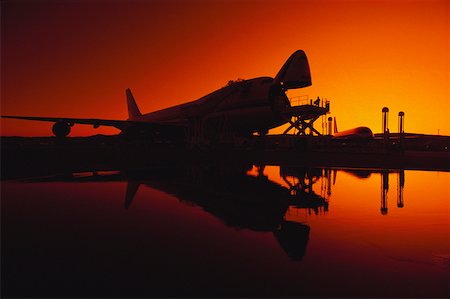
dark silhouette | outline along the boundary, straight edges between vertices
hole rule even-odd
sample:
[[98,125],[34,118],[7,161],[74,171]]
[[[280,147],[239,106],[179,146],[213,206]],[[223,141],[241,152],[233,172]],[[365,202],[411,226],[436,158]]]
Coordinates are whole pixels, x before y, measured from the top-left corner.
[[[300,261],[305,254],[308,241],[310,228],[305,224],[284,220],[288,207],[299,209],[315,209],[325,205],[325,212],[328,207],[328,201],[313,192],[311,188],[293,193],[289,190],[271,181],[261,173],[256,177],[250,176],[245,173],[252,167],[244,164],[211,164],[207,163],[178,168],[171,167],[155,170],[125,171],[104,175],[95,173],[79,177],[71,175],[60,175],[26,180],[30,182],[67,181],[74,182],[89,182],[128,181],[124,199],[124,209],[132,209],[134,198],[141,184],[176,196],[180,201],[199,206],[221,220],[225,225],[239,229],[247,229],[263,232],[272,232],[282,248],[292,260]],[[302,180],[312,171],[316,173],[318,179],[323,171],[310,169],[298,172]]]
[[387,196],[389,188],[389,175],[388,171],[385,171],[381,172],[381,206],[380,211],[382,215],[386,215],[388,212],[388,207],[387,203],[388,199]]
[[[275,250],[280,252],[283,259],[299,262],[307,255],[311,229],[298,215],[327,213],[332,190],[338,170],[334,169],[280,165],[280,176],[288,186],[277,184],[264,175],[264,164],[251,171],[251,164],[230,160],[220,161],[207,156],[193,163],[133,169],[128,164],[126,169],[117,168],[106,173],[94,170],[88,173],[74,173],[66,172],[34,178],[23,179],[22,183],[47,182],[126,182],[126,187],[122,183],[123,201],[93,201],[102,204],[96,211],[84,210],[84,203],[76,215],[92,215],[78,236],[79,225],[84,223],[85,219],[77,219],[75,227],[57,214],[69,215],[60,210],[53,213],[59,223],[51,219],[39,232],[39,238],[31,238],[46,255],[35,257],[31,255],[14,255],[14,243],[7,243],[2,255],[11,261],[7,265],[20,265],[19,257],[26,256],[27,260],[37,264],[31,267],[39,267],[44,260],[52,273],[58,273],[61,257],[58,251],[62,246],[64,255],[68,255],[66,263],[70,265],[70,273],[64,272],[65,277],[84,277],[83,281],[117,281],[117,277],[132,277],[124,280],[128,297],[146,295],[162,296],[166,295],[190,297],[191,292],[197,294],[215,294],[215,285],[206,279],[204,273],[196,274],[203,280],[196,282],[195,288],[189,285],[184,288],[175,288],[172,282],[193,281],[183,275],[195,273],[196,263],[190,263],[189,258],[205,255],[206,259],[215,259],[214,244],[203,233],[200,242],[198,236],[186,234],[183,228],[176,225],[181,214],[152,214],[152,217],[163,218],[168,227],[156,227],[145,221],[145,211],[157,210],[161,200],[154,201],[154,189],[170,195],[187,205],[200,208],[228,227],[241,231],[251,230],[279,245]],[[42,293],[34,289],[22,290],[12,283],[12,276],[5,276],[6,294],[43,294],[47,297],[58,297],[68,291],[64,285],[48,288]],[[122,297],[121,294],[108,293],[110,287],[94,286],[90,285],[72,293],[75,297],[103,295]],[[362,179],[369,177],[372,173],[379,173],[385,178],[392,172],[380,170],[353,170],[345,170]],[[246,248],[238,248],[240,242],[234,243],[232,238],[230,248],[235,248],[234,259],[245,252]],[[111,261],[120,267],[111,278],[108,266]],[[198,216],[206,214],[194,212],[186,223],[195,223]],[[404,176],[401,171],[395,171],[399,176],[400,187],[404,188]],[[20,231],[20,227],[3,238],[17,240],[12,235]],[[92,260],[96,260],[93,274],[87,274]],[[162,261],[155,271],[154,260],[162,257],[167,260]],[[145,279],[149,276],[162,285],[153,284]],[[223,272],[232,280],[234,276],[234,271]],[[386,192],[387,181],[383,179],[382,192]],[[136,283],[139,289],[128,288],[134,285],[134,279],[140,279]],[[191,240],[196,244],[192,247],[184,245]],[[10,275],[11,266],[7,266],[4,271]],[[134,219],[138,214],[140,220],[134,224]],[[56,229],[54,225],[63,225],[63,229]],[[79,264],[78,257],[87,258]],[[107,190],[109,185],[96,187]],[[145,190],[145,186],[151,187],[151,192]],[[112,223],[104,225],[105,218]],[[174,238],[175,243],[165,243]],[[75,203],[71,200],[66,203],[71,205]],[[225,264],[236,262],[225,260]],[[62,230],[66,237],[60,237]],[[381,203],[386,207],[387,200]],[[107,251],[113,248],[113,254]],[[35,285],[28,280],[28,285]],[[195,253],[184,251],[195,250]]]
[[320,106],[320,99],[318,96],[317,98],[314,102],[314,105],[318,107]]
[[[305,225],[300,225],[296,223],[290,222],[282,222],[279,229],[274,232],[274,234],[280,245],[285,251],[292,260],[297,261],[302,260],[303,256],[305,255],[305,251],[309,237],[310,227]],[[295,238],[291,237],[293,236],[298,236]]]
[[[231,80],[226,86],[195,101],[145,114],[141,113],[130,89],[125,90],[129,117],[125,120],[94,119],[53,117],[5,116],[1,117],[38,121],[54,122],[53,132],[56,137],[64,137],[68,135],[73,124],[87,124],[97,128],[101,126],[111,126],[119,129],[125,134],[134,136],[139,135],[151,136],[159,141],[177,136],[193,146],[217,140],[228,140],[233,137],[251,136],[255,132],[265,132],[288,122],[292,116],[299,112],[292,108],[286,94],[286,90],[306,87],[311,85],[311,78],[308,60],[304,51],[298,50],[291,55],[275,77],[261,77],[247,80],[239,79],[235,81]],[[317,113],[324,114],[326,110],[306,109],[302,114],[309,113],[314,115],[305,118],[313,118]]]

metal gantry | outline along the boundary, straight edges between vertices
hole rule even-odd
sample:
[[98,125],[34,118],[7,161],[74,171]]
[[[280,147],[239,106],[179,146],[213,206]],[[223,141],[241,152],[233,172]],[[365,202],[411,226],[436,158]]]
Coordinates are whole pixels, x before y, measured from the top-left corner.
[[282,134],[287,134],[292,131],[296,135],[314,135],[320,136],[322,135],[319,131],[314,128],[314,122],[322,116],[327,114],[330,110],[330,102],[327,100],[321,99],[318,97],[315,101],[311,100],[302,100],[298,101],[295,97],[290,99],[291,103],[291,107],[287,108],[283,113],[289,123],[289,127]]

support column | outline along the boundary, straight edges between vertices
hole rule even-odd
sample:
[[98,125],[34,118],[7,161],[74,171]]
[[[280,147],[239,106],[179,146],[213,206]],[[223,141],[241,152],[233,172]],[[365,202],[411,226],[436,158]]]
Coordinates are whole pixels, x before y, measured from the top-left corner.
[[384,139],[384,140],[386,143],[389,139],[389,133],[388,122],[388,118],[389,108],[385,107],[383,107],[382,112],[382,131]]
[[333,135],[332,128],[332,119],[333,121],[332,117],[328,117],[328,135],[331,136]]
[[400,111],[398,115],[398,123],[399,129],[398,129],[400,144],[404,143],[403,142],[404,136],[404,112],[402,111]]

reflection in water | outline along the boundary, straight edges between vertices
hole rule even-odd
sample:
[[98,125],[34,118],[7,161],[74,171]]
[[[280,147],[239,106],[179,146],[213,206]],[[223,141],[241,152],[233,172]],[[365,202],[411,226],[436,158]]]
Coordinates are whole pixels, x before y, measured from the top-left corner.
[[[294,167],[284,167],[280,167],[280,176],[287,185],[291,196],[297,198],[296,204],[291,205],[289,211],[290,214],[295,213],[297,209],[306,209],[310,215],[312,211],[316,214],[320,212],[327,212],[329,201],[331,194],[331,170],[329,169]],[[321,181],[320,195],[316,194],[312,186]]]
[[381,206],[380,210],[382,215],[386,215],[388,212],[387,199],[389,187],[389,175],[388,171],[382,171],[381,174]]
[[[219,219],[228,226],[240,229],[247,229],[263,232],[272,232],[281,247],[292,260],[300,261],[305,254],[310,232],[310,227],[302,222],[300,215],[302,210],[306,210],[308,215],[328,212],[330,199],[332,194],[332,185],[336,184],[337,169],[328,169],[281,166],[279,169],[280,177],[285,184],[284,186],[270,180],[264,173],[265,166],[260,166],[234,165],[193,165],[188,168],[179,168],[161,169],[156,172],[152,171],[116,172],[101,174],[94,172],[90,175],[68,174],[28,180],[34,182],[52,181],[97,182],[126,181],[127,185],[124,200],[124,209],[130,209],[140,186],[144,185],[171,194],[183,202],[199,206]],[[361,179],[369,178],[372,173],[381,172],[381,214],[386,215],[388,211],[389,172],[388,170],[344,170],[344,172]],[[403,207],[404,170],[396,171],[398,175],[398,207]],[[320,184],[319,194],[312,188]]]
[[[288,167],[281,166],[280,169],[280,176],[289,188],[290,192],[293,196],[298,195],[300,198],[298,203],[304,203],[304,205],[296,206],[308,209],[308,214],[311,214],[311,209],[316,215],[320,212],[327,212],[332,192],[332,187],[336,182],[337,172],[343,172],[351,175],[359,179],[368,179],[374,173],[380,173],[381,181],[381,204],[380,211],[382,215],[386,215],[388,211],[389,174],[393,173],[397,173],[397,207],[400,208],[404,207],[403,193],[405,182],[405,174],[404,170],[369,170],[349,169],[341,170],[325,168],[326,169],[316,168]],[[316,194],[312,187],[320,181],[320,195]],[[289,211],[292,211],[292,205]]]
[[[174,195],[182,201],[189,202],[200,206],[220,219],[226,224],[238,228],[246,228],[258,231],[269,231],[281,228],[281,222],[288,218],[292,221],[297,222],[295,214],[299,214],[299,210],[306,210],[308,214],[328,213],[329,204],[332,193],[332,187],[336,182],[337,172],[344,172],[360,179],[368,179],[372,173],[380,173],[381,183],[381,202],[380,211],[383,216],[388,214],[389,173],[397,173],[397,207],[401,209],[404,205],[403,193],[405,182],[405,170],[363,170],[351,169],[341,170],[325,168],[313,168],[282,166],[279,169],[279,176],[285,184],[285,188],[276,182],[269,180],[264,173],[265,165],[252,167],[244,166],[202,166],[187,168],[174,168],[159,170],[158,173],[142,171],[136,172],[111,172],[101,175],[97,172],[92,172],[93,175],[67,174],[28,180],[33,182],[52,181],[127,181],[127,185],[124,202],[124,206],[127,210],[131,205],[140,185],[145,185],[165,192]],[[320,190],[318,195],[313,187],[320,182]]]
[[[384,169],[381,173],[381,206],[380,210],[382,215],[386,215],[388,212],[388,202],[389,180],[389,171]],[[397,170],[397,207],[400,208],[404,207],[403,196],[403,192],[405,181],[405,177],[404,170]]]
[[[35,182],[52,181],[93,182],[126,181],[127,185],[124,200],[125,209],[132,209],[133,201],[141,184],[173,195],[183,202],[200,206],[206,211],[212,214],[228,226],[240,229],[247,229],[263,232],[272,232],[282,248],[292,260],[301,260],[305,254],[310,232],[309,226],[302,223],[301,211],[306,210],[308,215],[313,214],[327,213],[332,192],[332,186],[336,181],[337,169],[310,168],[282,166],[279,171],[280,177],[288,188],[268,179],[264,172],[264,166],[250,168],[246,165],[193,165],[188,168],[179,168],[161,169],[156,172],[152,171],[117,172],[104,174],[94,172],[90,175],[61,175],[31,180]],[[382,197],[382,214],[387,213],[388,171],[382,171],[383,184]],[[367,178],[375,171],[363,170],[346,170],[346,172],[360,178]],[[313,190],[317,185],[321,185],[318,194]]]
[[[401,214],[409,217],[392,217],[398,209],[388,210],[389,175],[397,180],[397,207],[404,207],[405,172],[401,170],[345,170],[284,166],[195,164],[184,167],[131,171],[76,173],[22,180],[20,186],[32,190],[36,185],[42,188],[81,189],[81,183],[86,182],[87,187],[97,186],[90,197],[41,201],[32,197],[26,203],[46,209],[53,203],[56,211],[32,217],[34,211],[23,217],[26,205],[9,195],[10,210],[15,203],[16,221],[10,220],[8,240],[9,269],[21,269],[31,261],[34,269],[47,265],[49,270],[31,270],[27,283],[32,285],[37,273],[75,278],[92,284],[81,292],[76,294],[106,295],[109,288],[121,289],[119,281],[123,282],[123,290],[134,289],[136,297],[171,294],[182,297],[218,296],[323,297],[361,297],[368,294],[378,297],[406,297],[444,294],[441,270],[448,266],[448,254],[441,238],[429,232],[429,218],[424,218],[423,202],[408,194],[408,204]],[[120,194],[116,201],[95,199],[112,186]],[[58,215],[70,216],[72,203],[79,207],[73,213],[72,222]],[[33,225],[25,230],[21,223],[27,216]],[[60,268],[60,261],[71,262],[72,268]],[[19,290],[19,279],[13,279],[13,290]],[[381,214],[378,209],[380,193],[379,176],[381,181]],[[412,172],[407,182],[414,181],[418,174]],[[60,235],[63,230],[53,228],[63,224],[66,236]],[[100,182],[126,182],[126,184],[98,184]],[[98,276],[103,278],[102,284],[94,285]],[[348,268],[339,278],[333,274]],[[36,285],[40,286],[46,279],[44,274]],[[30,247],[40,255],[26,252]],[[184,229],[198,221],[201,225]],[[423,291],[414,286],[428,285]],[[408,183],[408,188],[413,188],[419,184]],[[436,218],[436,211],[427,214]],[[76,182],[69,188],[67,182]],[[120,271],[113,271],[116,264]]]
[[405,175],[403,170],[399,170],[397,174],[397,206],[398,208],[402,208],[404,207],[403,198],[403,192],[405,181]]
[[268,179],[263,173],[263,167],[259,167],[258,176],[246,175],[250,168],[245,165],[230,165],[217,167],[212,165],[194,165],[189,168],[181,168],[163,169],[156,172],[141,171],[137,172],[122,172],[101,175],[95,172],[89,176],[64,175],[30,180],[35,182],[52,181],[94,182],[99,181],[127,181],[124,203],[125,209],[132,209],[134,199],[141,185],[162,191],[174,196],[183,202],[199,206],[219,219],[228,226],[240,229],[248,229],[261,232],[272,232],[281,247],[292,260],[298,261],[302,259],[305,253],[309,237],[310,227],[295,219],[287,219],[285,216],[289,208],[316,210],[323,205],[327,211],[328,201],[315,193],[311,187],[322,174],[322,169],[307,170],[297,169],[296,177],[298,182],[308,181],[308,185],[301,188],[299,183],[290,190]]

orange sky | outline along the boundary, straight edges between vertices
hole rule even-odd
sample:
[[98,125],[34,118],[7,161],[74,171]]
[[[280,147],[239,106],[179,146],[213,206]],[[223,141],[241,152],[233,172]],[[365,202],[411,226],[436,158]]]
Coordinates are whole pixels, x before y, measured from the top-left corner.
[[[1,114],[10,115],[86,117],[121,119],[127,118],[124,90],[130,86],[142,112],[148,112],[195,99],[223,86],[231,79],[275,75],[292,52],[302,48],[309,57],[313,86],[293,91],[289,95],[307,95],[312,98],[319,96],[331,99],[331,114],[337,117],[340,130],[362,125],[368,126],[375,132],[381,132],[381,107],[390,107],[390,132],[397,131],[397,112],[405,111],[406,131],[434,134],[450,135],[449,114],[449,34],[448,25],[450,1],[187,1],[2,1]],[[14,120],[1,120],[1,135],[50,135],[51,124]],[[87,135],[118,132],[110,128],[93,129],[88,126],[74,126],[73,135]]]

